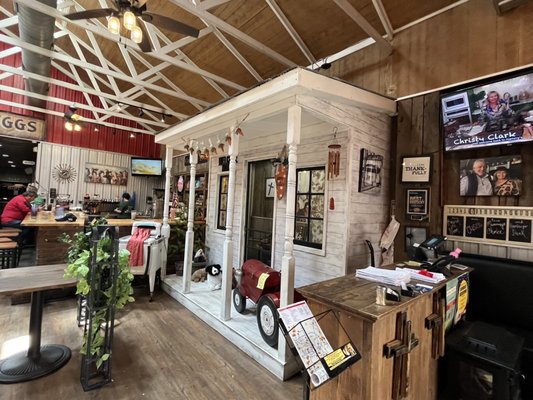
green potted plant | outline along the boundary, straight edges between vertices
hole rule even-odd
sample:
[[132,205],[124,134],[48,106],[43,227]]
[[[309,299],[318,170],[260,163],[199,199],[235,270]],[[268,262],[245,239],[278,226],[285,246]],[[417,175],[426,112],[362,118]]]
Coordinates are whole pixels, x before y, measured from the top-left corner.
[[[104,333],[99,327],[107,322],[106,306],[111,306],[112,296],[112,290],[115,289],[115,311],[121,310],[128,302],[134,302],[132,283],[133,277],[129,268],[129,251],[121,250],[118,256],[118,274],[115,287],[102,285],[97,289],[99,293],[92,293],[93,297],[98,300],[97,309],[91,320],[92,329],[85,329],[82,346],[80,353],[84,355],[93,357],[96,361],[96,368],[100,369],[104,361],[109,360],[110,354],[104,351]],[[59,240],[70,245],[67,254],[67,266],[64,274],[64,278],[74,278],[78,280],[76,294],[86,299],[90,294],[91,288],[89,280],[91,253],[91,241],[92,231],[75,233],[72,237],[67,234],[60,235]],[[106,262],[112,258],[113,245],[111,237],[105,236],[98,241],[96,259],[101,268],[94,272],[101,276],[108,275],[110,264]],[[99,225],[104,225],[108,222],[103,218],[92,221],[92,226]],[[87,354],[87,346],[90,338],[90,354]],[[91,331],[92,338],[86,337]]]

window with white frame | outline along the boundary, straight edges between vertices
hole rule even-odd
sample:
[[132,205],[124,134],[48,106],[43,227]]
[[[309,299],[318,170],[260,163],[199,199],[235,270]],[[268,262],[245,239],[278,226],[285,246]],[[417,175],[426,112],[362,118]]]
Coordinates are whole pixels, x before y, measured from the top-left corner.
[[325,181],[325,167],[307,168],[297,169],[297,182],[296,201],[295,232],[294,243],[300,245],[318,249],[322,249],[324,233],[324,215]]

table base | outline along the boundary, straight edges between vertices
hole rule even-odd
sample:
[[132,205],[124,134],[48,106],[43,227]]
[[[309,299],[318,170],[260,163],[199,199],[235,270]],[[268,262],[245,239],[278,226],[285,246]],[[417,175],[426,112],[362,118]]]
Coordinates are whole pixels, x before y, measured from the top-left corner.
[[71,350],[67,347],[63,345],[51,344],[53,345],[45,345],[40,348],[40,357],[34,359],[29,357],[26,351],[18,353],[3,360],[0,360],[0,383],[17,383],[36,379],[49,374],[59,369],[67,363],[71,356]]

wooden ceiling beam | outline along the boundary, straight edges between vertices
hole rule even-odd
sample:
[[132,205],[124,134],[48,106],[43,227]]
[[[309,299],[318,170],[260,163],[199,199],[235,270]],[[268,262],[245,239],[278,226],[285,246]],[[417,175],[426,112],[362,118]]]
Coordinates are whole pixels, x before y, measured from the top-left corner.
[[297,66],[297,64],[271,49],[265,45],[245,34],[241,31],[213,15],[203,10],[196,7],[187,0],[169,0],[173,3],[184,9],[190,13],[206,21],[211,25],[229,34],[258,51],[279,62],[282,64],[292,68]]
[[[4,71],[12,74],[21,75],[27,78],[31,78],[73,90],[79,92],[85,92],[93,95],[98,96],[98,91],[88,88],[83,87],[80,85],[62,81],[25,71],[20,68],[15,68],[4,64],[0,64],[0,71]],[[170,110],[160,110],[155,107],[138,102],[128,101],[129,104],[147,110],[151,110],[156,113],[160,113],[163,111],[179,119],[184,119],[190,116]],[[118,103],[125,100],[123,99],[111,94],[105,93],[101,93],[102,96]]]
[[[122,44],[136,49],[139,47],[129,39],[124,37],[117,38],[117,35],[113,35],[106,29],[104,29],[94,24],[82,21],[73,21],[69,20],[62,14],[55,9],[42,3],[31,0],[17,0],[18,3],[23,4],[35,10],[58,19],[62,20],[94,33],[116,43],[120,42]],[[178,68],[184,69],[190,72],[208,77],[218,82],[238,90],[244,90],[244,87],[226,79],[199,68],[192,67],[186,63],[156,52],[153,52],[149,55],[162,61],[166,61]]]
[[387,13],[382,2],[382,0],[372,0],[374,7],[387,34],[387,37],[390,42],[393,39],[394,31],[391,23]]
[[298,33],[292,25],[275,0],[265,0],[283,26],[289,34],[298,47],[302,52],[307,59],[311,64],[315,63],[317,60],[309,49],[304,42]]
[[383,48],[390,54],[393,49],[391,44],[386,40],[382,36],[347,0],[333,0],[349,17],[353,19],[356,24],[360,26],[362,30],[375,40],[377,44]]

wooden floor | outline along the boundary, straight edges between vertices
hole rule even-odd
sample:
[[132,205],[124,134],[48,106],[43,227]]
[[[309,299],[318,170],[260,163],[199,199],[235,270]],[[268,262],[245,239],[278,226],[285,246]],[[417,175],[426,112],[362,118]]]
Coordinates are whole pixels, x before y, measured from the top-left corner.
[[[25,383],[0,386],[0,399],[5,400],[29,399],[34,400],[107,399],[118,400],[127,399],[228,400],[232,399],[247,400],[289,400],[302,398],[302,379],[298,376],[286,382],[282,382],[174,300],[161,291],[156,291],[153,303],[148,301],[146,288],[140,288],[135,292],[136,302],[130,305],[117,316],[119,322],[115,329],[112,369],[113,382],[103,388],[84,393],[79,380],[81,358],[79,353],[81,342],[82,330],[76,326],[76,305],[74,299],[50,302],[44,307],[42,344],[55,343],[68,345],[73,351],[73,357],[66,366],[52,375]],[[11,306],[9,298],[0,298],[0,358],[4,358],[13,352],[11,343],[28,332],[29,304]]]

